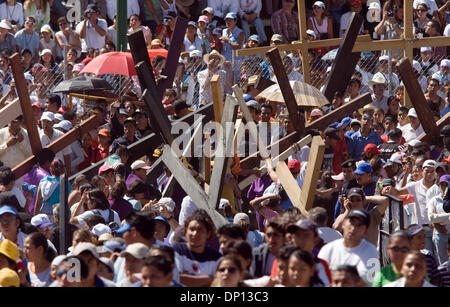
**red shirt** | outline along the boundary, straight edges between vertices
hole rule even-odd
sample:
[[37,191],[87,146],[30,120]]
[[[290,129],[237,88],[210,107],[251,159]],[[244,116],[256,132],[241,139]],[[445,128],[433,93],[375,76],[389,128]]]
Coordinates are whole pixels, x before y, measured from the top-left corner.
[[334,147],[333,150],[334,157],[333,158],[333,171],[336,175],[341,173],[342,171],[341,164],[347,159],[344,159],[344,153],[347,153],[347,157],[348,155],[347,143],[344,136],[340,138],[342,139],[338,141]]
[[109,145],[105,148],[103,148],[100,144],[95,148],[94,153],[94,154],[92,157],[92,163],[95,163],[100,161],[108,157],[109,153],[110,145]]

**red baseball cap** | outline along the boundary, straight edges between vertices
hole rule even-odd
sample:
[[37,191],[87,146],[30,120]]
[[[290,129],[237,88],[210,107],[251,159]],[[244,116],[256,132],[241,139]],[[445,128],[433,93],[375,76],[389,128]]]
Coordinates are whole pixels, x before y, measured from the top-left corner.
[[446,162],[450,163],[450,154],[447,158],[442,160],[442,162]]
[[356,5],[361,6],[362,6],[362,2],[359,0],[353,0],[351,3],[352,6]]
[[58,110],[58,114],[59,113],[63,114],[65,111],[69,110],[69,108],[65,106],[61,106]]
[[373,155],[381,154],[381,152],[377,147],[375,144],[367,144],[364,149],[364,151],[369,153]]
[[39,101],[34,103],[33,102],[32,107],[37,107],[41,109],[42,109],[42,106],[40,102]]
[[91,60],[92,62],[92,58],[90,57],[86,57],[81,63],[85,65],[87,65]]
[[296,173],[300,172],[300,169],[301,165],[299,161],[295,159],[293,159],[288,162],[288,166],[289,170],[294,171],[292,172]]

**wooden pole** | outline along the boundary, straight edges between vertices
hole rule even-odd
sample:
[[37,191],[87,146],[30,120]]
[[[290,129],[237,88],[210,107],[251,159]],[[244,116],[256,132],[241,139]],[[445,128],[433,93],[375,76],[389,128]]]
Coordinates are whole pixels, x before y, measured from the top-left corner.
[[[413,45],[414,35],[413,16],[414,12],[413,5],[413,1],[408,1],[404,1],[404,36],[405,42],[404,51],[404,55],[412,64],[413,58]],[[404,100],[404,104],[409,107],[413,106],[412,105],[411,97],[407,91],[405,91]],[[416,96],[411,96],[414,97]]]
[[302,66],[303,76],[304,82],[310,84],[310,69],[308,49],[309,40],[306,31],[307,31],[306,18],[306,14],[305,1],[297,0],[298,8],[298,13],[297,11],[299,22],[299,32],[300,40],[302,43],[300,50],[301,50],[302,62]]
[[220,76],[217,74],[211,78],[211,88],[213,100],[214,112],[214,117],[216,122],[221,122],[224,107],[223,94],[223,90],[221,84]]
[[[28,90],[27,82],[25,79],[21,62],[20,55],[16,53],[10,57],[10,62],[19,98],[21,108],[31,147],[32,151],[34,155],[38,153],[42,148],[42,145],[40,139],[37,127],[37,122],[33,114],[30,97]],[[10,121],[14,119],[15,118],[10,118]]]
[[60,186],[59,219],[59,252],[61,256],[67,253],[67,248],[71,245],[69,223],[69,213],[70,211],[68,205],[68,196],[69,192],[67,188],[68,188],[68,178],[64,173],[60,178]]

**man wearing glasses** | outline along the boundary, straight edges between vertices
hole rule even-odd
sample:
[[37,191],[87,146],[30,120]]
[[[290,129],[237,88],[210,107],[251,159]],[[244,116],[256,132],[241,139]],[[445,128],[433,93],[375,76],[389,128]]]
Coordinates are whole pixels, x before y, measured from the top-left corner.
[[36,20],[34,16],[30,16],[25,20],[24,28],[15,34],[15,36],[17,47],[17,52],[21,53],[21,50],[28,49],[32,52],[33,62],[38,62],[39,58],[39,44],[40,42],[39,35],[34,31]]

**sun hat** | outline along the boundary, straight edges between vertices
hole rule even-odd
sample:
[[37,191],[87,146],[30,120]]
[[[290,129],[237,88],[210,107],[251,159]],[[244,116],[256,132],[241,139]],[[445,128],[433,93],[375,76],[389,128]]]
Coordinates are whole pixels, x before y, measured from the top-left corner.
[[219,57],[220,59],[220,61],[219,66],[224,64],[226,60],[224,56],[216,50],[211,51],[211,53],[207,54],[206,53],[203,57],[204,62],[205,62],[207,65],[211,56]]
[[16,262],[19,260],[20,256],[20,252],[16,244],[8,239],[4,239],[4,240],[0,242],[0,254],[1,254],[12,260]]
[[134,243],[129,245],[128,245],[125,250],[120,253],[120,257],[125,257],[126,255],[130,255],[138,259],[143,259],[147,257],[149,253],[150,250],[145,244],[141,243]]
[[42,229],[48,226],[52,225],[52,224],[47,214],[38,214],[34,216],[33,216],[30,223],[34,226],[39,228]]
[[4,268],[0,270],[0,286],[3,287],[19,287],[20,285],[20,279],[16,271],[13,270],[9,268]]
[[141,160],[137,160],[131,164],[131,168],[132,170],[143,169],[147,170],[151,169],[151,167],[146,165],[147,164],[143,161]]
[[202,15],[198,18],[198,22],[206,22],[204,23],[209,24],[209,18],[207,16],[203,15]]

